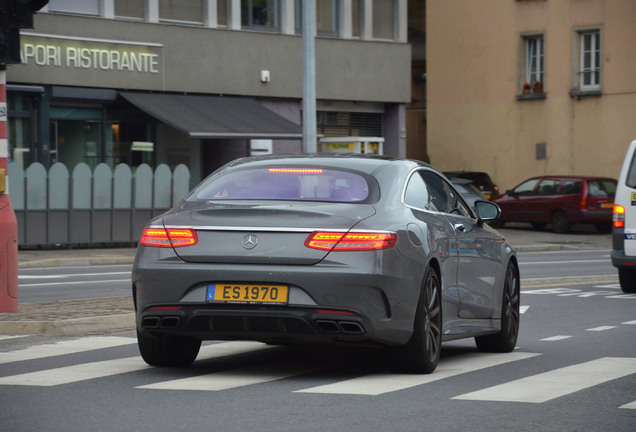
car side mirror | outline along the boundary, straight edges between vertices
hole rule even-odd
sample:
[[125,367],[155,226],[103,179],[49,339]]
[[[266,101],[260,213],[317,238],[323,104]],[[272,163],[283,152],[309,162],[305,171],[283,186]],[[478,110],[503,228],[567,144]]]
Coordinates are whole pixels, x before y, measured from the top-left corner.
[[500,218],[501,212],[499,206],[495,203],[488,201],[479,200],[475,202],[474,208],[477,214],[478,220],[481,225],[485,222],[495,221]]
[[509,196],[513,196],[515,195],[513,191],[511,190],[506,190],[505,194]]

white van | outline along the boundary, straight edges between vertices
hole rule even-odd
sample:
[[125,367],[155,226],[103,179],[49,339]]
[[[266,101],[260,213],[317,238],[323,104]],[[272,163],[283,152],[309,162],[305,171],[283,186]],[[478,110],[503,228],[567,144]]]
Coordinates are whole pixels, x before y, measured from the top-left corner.
[[613,250],[611,256],[612,264],[618,268],[620,285],[622,290],[627,293],[636,293],[636,287],[636,140],[631,142],[624,161],[618,181],[613,210]]

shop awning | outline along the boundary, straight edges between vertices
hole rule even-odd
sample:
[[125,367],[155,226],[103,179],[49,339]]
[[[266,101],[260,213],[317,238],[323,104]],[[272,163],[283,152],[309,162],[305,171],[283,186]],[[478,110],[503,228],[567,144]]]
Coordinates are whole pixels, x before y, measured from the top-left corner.
[[216,96],[164,94],[120,92],[121,96],[143,111],[160,121],[196,139],[302,139],[302,127],[286,119],[270,110],[254,99],[248,98]]

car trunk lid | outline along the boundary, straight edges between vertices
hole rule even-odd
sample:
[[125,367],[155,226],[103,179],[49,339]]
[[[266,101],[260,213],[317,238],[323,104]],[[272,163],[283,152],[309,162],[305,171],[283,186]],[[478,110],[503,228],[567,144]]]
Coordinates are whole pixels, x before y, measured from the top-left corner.
[[257,202],[226,203],[220,202],[189,204],[187,208],[180,209],[179,213],[168,213],[163,220],[165,227],[192,228],[196,230],[198,241],[196,245],[174,249],[178,256],[186,262],[217,263],[286,264],[310,265],[321,261],[330,251],[312,249],[305,246],[305,240],[314,230],[348,231],[361,220],[367,218],[375,213],[374,206],[367,204],[304,202],[300,203],[286,202],[257,203]]

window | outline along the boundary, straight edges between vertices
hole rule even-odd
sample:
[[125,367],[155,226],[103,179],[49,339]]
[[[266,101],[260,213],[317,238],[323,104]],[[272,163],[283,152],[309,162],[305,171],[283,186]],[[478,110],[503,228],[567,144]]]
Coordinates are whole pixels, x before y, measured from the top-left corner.
[[256,27],[276,29],[279,25],[278,19],[279,13],[279,4],[278,0],[241,0],[241,23],[243,27]]
[[394,39],[395,29],[395,0],[373,0],[373,39]]
[[317,111],[317,132],[322,134],[326,137],[357,136],[364,136],[379,137],[383,136],[383,127],[382,129],[383,115],[380,113],[366,113],[350,112],[328,111]]
[[423,210],[427,210],[459,215],[466,217],[472,217],[472,214],[468,207],[450,185],[439,176],[432,172],[424,170],[420,170],[419,172],[412,175],[408,182],[404,197],[404,203],[408,206]]
[[115,0],[114,5],[114,12],[115,16],[120,17],[131,18],[144,19],[144,0]]
[[580,32],[580,55],[579,78],[579,82],[580,90],[584,91],[588,90],[600,90],[601,44],[600,32],[599,30]]
[[[315,16],[316,22],[316,30],[318,34],[325,35],[335,35],[337,32],[337,4],[336,0],[316,0],[316,12]],[[302,0],[296,0],[296,27],[298,32],[301,32],[302,28],[302,10],[303,4]]]
[[525,37],[524,40],[525,44],[525,60],[524,83],[524,89],[528,88],[529,92],[524,92],[525,95],[530,92],[537,93],[543,93],[544,73],[544,39],[542,35]]
[[559,193],[558,192],[560,187],[560,181],[553,179],[545,179],[540,182],[538,189],[537,187],[536,195],[539,196],[555,195]]
[[523,183],[516,187],[513,191],[513,195],[524,196],[530,196],[539,180],[537,179],[532,179]]
[[99,15],[100,8],[99,7],[100,0],[49,0],[48,9],[51,12],[67,12],[80,14]]
[[227,26],[228,24],[228,12],[227,1],[225,0],[218,0],[217,3],[217,25],[220,26]]
[[314,201],[335,202],[362,202],[369,198],[369,185],[362,175],[351,172],[315,167],[282,166],[267,168],[251,169],[235,171],[212,177],[201,185],[194,193],[190,200],[238,200],[247,199],[270,200]]
[[202,0],[159,0],[159,20],[178,21],[199,23],[203,23],[203,7]]

